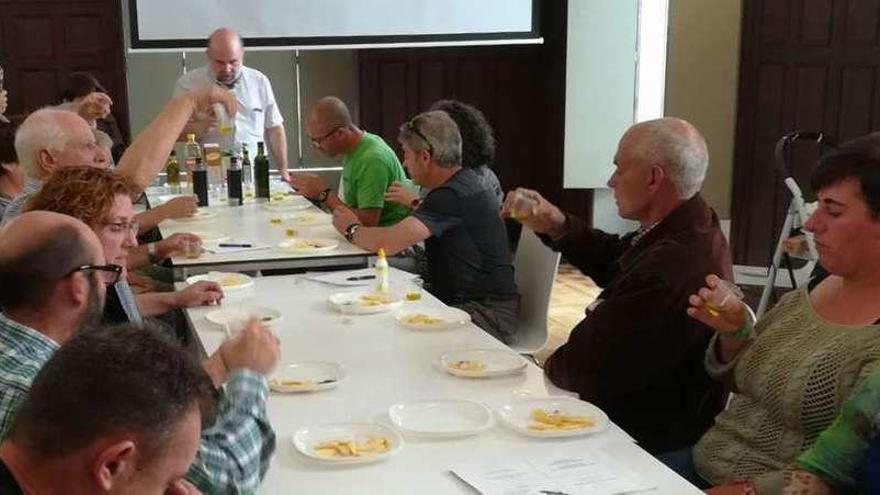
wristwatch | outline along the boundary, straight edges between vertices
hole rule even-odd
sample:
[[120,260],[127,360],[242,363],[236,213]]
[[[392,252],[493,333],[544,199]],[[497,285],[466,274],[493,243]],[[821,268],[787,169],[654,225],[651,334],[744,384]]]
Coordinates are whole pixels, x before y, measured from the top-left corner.
[[349,242],[353,243],[354,236],[357,231],[362,225],[359,223],[353,223],[346,228],[344,234],[345,239]]
[[327,199],[329,194],[332,190],[331,188],[326,188],[326,189],[319,193],[319,194],[316,199],[319,204],[323,204]]

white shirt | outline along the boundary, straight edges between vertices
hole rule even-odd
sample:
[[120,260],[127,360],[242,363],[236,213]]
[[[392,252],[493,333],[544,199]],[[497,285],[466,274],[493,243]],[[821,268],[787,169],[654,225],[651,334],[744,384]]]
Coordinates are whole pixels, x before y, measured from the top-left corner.
[[[264,135],[265,129],[276,127],[284,122],[277,105],[270,81],[264,74],[257,70],[242,66],[241,75],[232,90],[240,104],[235,120],[235,144],[237,148],[242,143],[247,143],[251,158],[256,155],[258,141],[265,141]],[[213,74],[207,65],[190,71],[177,80],[174,91],[175,95],[217,84]],[[215,143],[223,145],[223,137],[213,128],[200,138],[200,143]],[[270,150],[266,149],[267,156]]]

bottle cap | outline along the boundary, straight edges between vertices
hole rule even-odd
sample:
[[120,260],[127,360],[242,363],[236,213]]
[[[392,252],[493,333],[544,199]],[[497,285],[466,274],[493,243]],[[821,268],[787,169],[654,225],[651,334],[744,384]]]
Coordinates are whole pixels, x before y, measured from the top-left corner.
[[188,133],[187,136],[188,141],[194,141],[195,139],[195,134],[193,133]]
[[381,258],[385,258],[386,256],[384,248],[380,248],[378,252],[378,256]]

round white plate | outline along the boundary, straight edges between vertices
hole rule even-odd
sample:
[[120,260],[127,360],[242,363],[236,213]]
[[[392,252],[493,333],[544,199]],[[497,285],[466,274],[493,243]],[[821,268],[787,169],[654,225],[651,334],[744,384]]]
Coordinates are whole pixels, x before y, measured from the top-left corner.
[[373,314],[391,311],[401,307],[402,301],[392,294],[385,294],[386,302],[372,305],[368,302],[370,297],[375,297],[375,293],[368,291],[359,291],[357,292],[343,292],[334,294],[329,297],[328,302],[335,308],[341,312],[347,314]]
[[[295,448],[305,456],[324,463],[333,464],[357,464],[373,462],[384,460],[400,451],[404,445],[402,437],[392,428],[376,423],[336,423],[306,427],[295,432],[292,438]],[[377,454],[352,457],[324,457],[317,455],[314,451],[315,446],[324,442],[340,440],[351,440],[363,442],[376,437],[386,437],[390,443],[389,450]]]
[[262,306],[248,305],[242,305],[238,306],[228,306],[211,311],[204,316],[208,321],[222,327],[227,327],[236,331],[242,328],[252,319],[260,320],[265,325],[271,325],[279,321],[283,318],[280,312],[276,310]]
[[494,422],[491,411],[481,403],[468,400],[443,399],[419,401],[396,404],[390,407],[388,414],[392,422],[405,433],[428,437],[443,438],[474,435],[490,429]]
[[224,272],[210,272],[206,274],[192,276],[187,278],[186,281],[190,285],[202,280],[212,281],[218,283],[224,291],[234,291],[246,289],[254,285],[254,280],[247,275],[238,273]]
[[[509,350],[497,349],[471,349],[446,352],[439,357],[440,366],[449,373],[456,376],[470,378],[492,377],[513,374],[522,371],[527,365],[526,360],[518,354]],[[484,364],[485,368],[477,370],[459,369],[455,365],[463,361],[477,362]]]
[[221,242],[227,240],[231,237],[229,236],[218,232],[208,231],[194,231],[190,233],[195,235],[201,239],[202,243]]
[[332,251],[338,248],[338,241],[333,239],[311,238],[292,238],[283,241],[278,244],[278,248],[285,251],[297,253],[315,253]]
[[[609,421],[607,415],[599,408],[589,403],[570,397],[546,397],[542,398],[527,398],[519,399],[499,409],[498,413],[504,423],[512,429],[527,436],[540,437],[568,437],[599,432],[604,430],[608,427]],[[592,417],[595,421],[593,425],[575,429],[565,430],[537,430],[528,427],[533,421],[531,414],[534,409],[542,409],[549,413],[557,411],[567,415]]]
[[307,227],[325,225],[332,223],[332,215],[318,212],[298,212],[294,213],[289,213],[284,216],[284,219],[298,227]]
[[470,315],[464,311],[457,308],[447,307],[415,307],[413,308],[406,308],[396,312],[393,316],[401,326],[414,330],[442,330],[459,328],[471,321]]
[[[313,361],[293,363],[279,366],[269,377],[269,387],[274,391],[284,393],[310,392],[335,388],[345,377],[345,369],[338,363]],[[284,383],[285,380],[292,380],[302,383]]]
[[203,209],[199,209],[193,216],[189,217],[183,217],[172,220],[176,222],[188,223],[209,220],[217,217],[217,213],[212,211],[208,211]]
[[289,196],[282,200],[276,200],[262,203],[263,208],[270,211],[282,211],[301,210],[306,209],[312,206],[312,203],[301,197]]

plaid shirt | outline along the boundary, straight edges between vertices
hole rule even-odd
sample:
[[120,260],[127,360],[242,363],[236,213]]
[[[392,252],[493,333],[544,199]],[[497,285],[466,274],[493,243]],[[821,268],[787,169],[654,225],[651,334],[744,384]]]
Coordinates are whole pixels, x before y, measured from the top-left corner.
[[[200,446],[186,478],[206,494],[249,494],[255,492],[267,470],[275,445],[275,436],[267,418],[265,405],[268,393],[267,380],[261,375],[249,370],[235,370],[228,378],[216,421],[212,426],[202,432]],[[38,372],[60,346],[39,332],[11,320],[0,313],[0,439],[6,439],[17,411]]]

